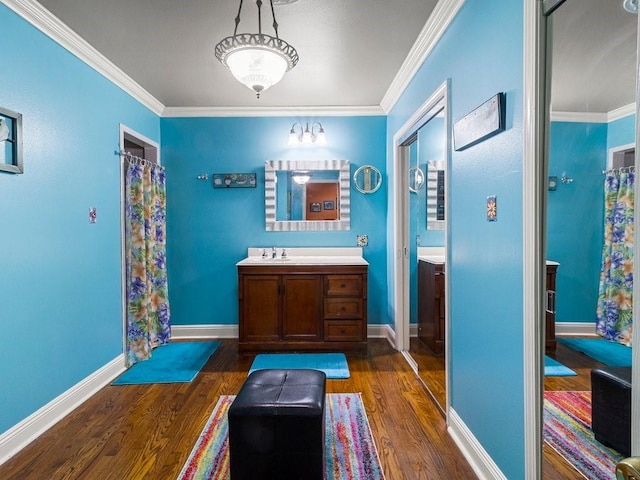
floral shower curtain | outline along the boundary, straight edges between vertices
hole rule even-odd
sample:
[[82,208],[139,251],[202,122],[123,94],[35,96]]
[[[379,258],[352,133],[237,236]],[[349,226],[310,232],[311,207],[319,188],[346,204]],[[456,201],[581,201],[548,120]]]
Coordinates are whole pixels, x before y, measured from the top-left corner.
[[634,199],[635,172],[633,168],[625,168],[607,172],[605,182],[605,218],[604,239],[597,310],[596,332],[606,339],[630,346],[632,337],[632,291],[633,287]]
[[165,217],[166,211],[165,176],[164,168],[159,165],[135,158],[130,158],[126,167],[125,186],[125,237],[127,316],[126,350],[127,366],[150,357],[152,348],[167,343],[170,337],[170,312],[169,308],[166,263]]

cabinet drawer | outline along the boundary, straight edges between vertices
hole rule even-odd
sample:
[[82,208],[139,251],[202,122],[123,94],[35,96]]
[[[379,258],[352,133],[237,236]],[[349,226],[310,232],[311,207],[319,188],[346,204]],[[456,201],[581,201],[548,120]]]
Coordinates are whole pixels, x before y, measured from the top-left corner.
[[324,326],[324,332],[325,341],[363,341],[363,329],[361,321],[325,321]]
[[348,319],[363,318],[363,298],[348,298],[350,297],[342,298],[330,298],[324,298],[324,319]]
[[325,295],[330,296],[362,296],[363,290],[363,283],[361,275],[325,275]]

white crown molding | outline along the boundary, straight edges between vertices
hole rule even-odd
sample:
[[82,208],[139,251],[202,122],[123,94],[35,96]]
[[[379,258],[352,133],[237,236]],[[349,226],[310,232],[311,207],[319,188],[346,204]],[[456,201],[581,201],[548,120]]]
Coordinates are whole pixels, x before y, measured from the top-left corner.
[[389,113],[400,97],[424,61],[432,51],[436,44],[457,14],[459,10],[465,2],[465,0],[439,0],[433,11],[419,35],[411,50],[407,56],[383,98],[381,102],[381,106],[385,113]]
[[263,107],[165,107],[162,116],[163,118],[172,117],[264,117],[295,116],[299,115],[312,116],[381,116],[386,114],[381,106],[366,106],[362,107],[352,106],[340,106],[338,107],[272,107],[274,108]]
[[632,103],[606,113],[574,112],[551,111],[551,121],[560,122],[593,123],[609,123],[622,118],[636,114],[636,103]]
[[611,111],[607,114],[609,123],[610,122],[626,117],[630,115],[634,115],[636,112],[636,104],[635,102],[619,108]]
[[105,386],[125,370],[125,359],[123,353],[104,366],[20,422],[8,430],[0,436],[0,466],[52,426],[63,418]]
[[608,113],[571,112],[567,112],[555,111],[551,110],[550,120],[553,122],[565,122],[588,123],[607,123],[608,119]]
[[451,436],[474,471],[480,480],[507,480],[507,478],[495,463],[463,421],[453,408],[449,408],[449,422],[448,431]]
[[165,106],[149,93],[71,29],[35,0],[0,0],[4,4],[36,28],[112,82],[156,114],[161,115]]

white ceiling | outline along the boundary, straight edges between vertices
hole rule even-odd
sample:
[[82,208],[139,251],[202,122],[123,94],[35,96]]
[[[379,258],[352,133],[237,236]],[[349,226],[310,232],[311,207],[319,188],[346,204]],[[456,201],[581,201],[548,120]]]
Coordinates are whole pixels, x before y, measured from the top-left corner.
[[638,15],[631,14],[623,9],[622,0],[568,0],[552,14],[553,48],[552,83],[552,110],[558,112],[574,112],[607,113],[635,102],[635,80]]
[[[255,94],[236,80],[214,57],[214,47],[222,38],[232,34],[239,0],[39,0],[41,4],[124,72],[166,107],[198,108],[256,108],[371,107],[380,105],[436,5],[437,0],[294,0],[290,5],[279,5],[274,1],[280,36],[297,49],[301,61],[279,83],[256,98]],[[634,102],[637,17],[623,10],[621,0],[569,0],[554,13],[554,51],[552,105],[554,112],[609,112]],[[253,33],[258,29],[255,0],[244,0],[239,31]],[[270,7],[267,0],[262,6],[263,32],[272,34]]]
[[[260,99],[246,87],[239,83],[214,56],[214,47],[223,38],[232,34],[240,0],[40,0],[40,3],[167,107],[259,107],[378,106],[434,8],[437,0],[298,0],[290,5],[274,5],[280,37],[296,48],[301,59],[281,82],[263,93]],[[253,0],[244,0],[238,32],[256,33],[257,29],[257,7]],[[273,35],[271,11],[268,0],[262,6],[262,32]]]

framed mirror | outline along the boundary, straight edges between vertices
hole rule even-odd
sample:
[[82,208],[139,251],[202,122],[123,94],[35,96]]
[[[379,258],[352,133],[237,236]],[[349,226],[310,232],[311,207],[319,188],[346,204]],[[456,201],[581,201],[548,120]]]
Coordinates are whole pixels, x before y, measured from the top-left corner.
[[350,162],[345,160],[290,161],[288,160],[265,161],[265,215],[267,231],[330,231],[350,229]]
[[371,194],[377,191],[381,187],[382,181],[382,176],[380,171],[375,167],[371,165],[364,165],[355,170],[353,177],[354,186],[360,193]]

